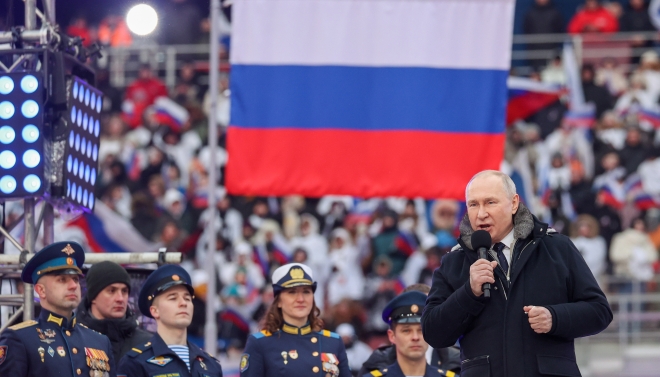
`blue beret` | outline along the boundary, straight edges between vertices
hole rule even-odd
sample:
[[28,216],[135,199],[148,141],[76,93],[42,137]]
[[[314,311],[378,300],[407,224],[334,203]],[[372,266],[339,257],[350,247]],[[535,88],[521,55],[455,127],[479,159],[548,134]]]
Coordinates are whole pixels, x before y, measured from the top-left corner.
[[83,248],[78,243],[65,241],[51,244],[38,251],[26,264],[21,274],[22,281],[29,284],[34,284],[38,281],[40,277],[49,274],[70,274],[81,275],[83,274],[80,268],[84,263],[85,255]]
[[150,312],[150,308],[153,302],[153,299],[173,286],[182,285],[187,288],[191,295],[195,294],[192,284],[191,277],[185,269],[178,265],[164,265],[159,268],[150,274],[144,283],[140,291],[138,301],[138,306],[143,315],[153,318]]
[[420,323],[422,312],[428,295],[418,291],[412,291],[401,294],[390,301],[383,310],[382,318],[387,324],[396,323]]

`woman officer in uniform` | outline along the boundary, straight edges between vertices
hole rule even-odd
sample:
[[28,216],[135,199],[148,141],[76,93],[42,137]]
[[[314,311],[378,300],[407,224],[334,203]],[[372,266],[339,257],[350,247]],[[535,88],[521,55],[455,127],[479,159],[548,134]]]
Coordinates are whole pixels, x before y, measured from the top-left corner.
[[245,353],[241,356],[240,372],[241,377],[290,377],[294,376],[351,377],[346,352],[341,338],[335,333],[322,329],[323,321],[319,318],[320,312],[314,301],[314,292],[316,287],[310,267],[297,263],[292,263],[280,267],[274,271],[272,277],[275,299],[266,314],[261,331],[248,337]]

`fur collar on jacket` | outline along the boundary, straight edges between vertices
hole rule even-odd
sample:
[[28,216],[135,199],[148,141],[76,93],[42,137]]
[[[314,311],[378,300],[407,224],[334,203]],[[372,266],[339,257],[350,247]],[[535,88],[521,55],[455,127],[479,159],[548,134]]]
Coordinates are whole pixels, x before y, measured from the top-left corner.
[[[531,234],[534,228],[534,217],[528,208],[520,201],[518,209],[513,218],[514,228],[514,239],[525,239]],[[472,249],[471,241],[471,237],[474,232],[469,220],[468,214],[466,213],[461,222],[459,228],[462,242],[469,248]]]

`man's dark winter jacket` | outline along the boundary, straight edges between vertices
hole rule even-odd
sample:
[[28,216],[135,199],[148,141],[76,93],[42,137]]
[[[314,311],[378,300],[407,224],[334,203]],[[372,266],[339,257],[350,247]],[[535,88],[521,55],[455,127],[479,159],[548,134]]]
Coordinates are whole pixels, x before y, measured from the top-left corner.
[[[363,365],[357,376],[363,376],[375,370],[381,370],[396,362],[396,348],[392,345],[380,347],[375,350]],[[457,347],[451,346],[453,347],[444,348],[435,350],[430,365],[446,371],[450,370],[456,373],[460,373],[460,351]]]
[[100,320],[93,317],[89,308],[91,305],[85,296],[81,302],[76,313],[79,322],[100,333],[107,336],[110,340],[114,356],[114,360],[118,363],[125,354],[133,348],[139,345],[143,345],[149,341],[154,334],[138,328],[137,318],[133,313],[130,308],[127,311],[126,318],[122,319],[108,319]]
[[[612,319],[612,313],[606,298],[579,252],[568,238],[555,232],[536,219],[522,203],[514,217],[514,246],[509,281],[501,268],[496,268],[496,283],[492,286],[490,299],[474,296],[469,283],[469,268],[477,259],[477,253],[471,249],[470,237],[473,232],[467,216],[463,219],[458,247],[444,257],[441,267],[435,271],[432,286],[422,318],[422,327],[425,340],[433,347],[440,348],[452,345],[460,338],[462,367],[461,376],[526,377],[551,375],[564,376],[581,376],[575,358],[574,339],[598,333],[607,327]],[[549,309],[553,319],[552,329],[546,334],[535,334],[522,307],[528,305],[543,306]]]

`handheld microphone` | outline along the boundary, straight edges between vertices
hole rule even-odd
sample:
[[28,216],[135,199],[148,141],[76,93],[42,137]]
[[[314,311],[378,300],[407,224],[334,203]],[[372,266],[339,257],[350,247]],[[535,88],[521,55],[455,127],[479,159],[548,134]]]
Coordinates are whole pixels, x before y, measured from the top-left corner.
[[[471,238],[471,242],[473,250],[477,251],[478,255],[480,259],[487,259],[487,252],[491,245],[491,236],[487,231],[483,230],[477,230],[472,234]],[[491,285],[490,283],[484,283],[482,286],[484,297],[489,298]]]

